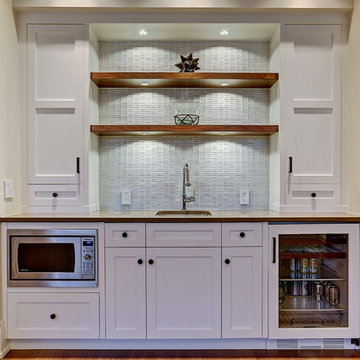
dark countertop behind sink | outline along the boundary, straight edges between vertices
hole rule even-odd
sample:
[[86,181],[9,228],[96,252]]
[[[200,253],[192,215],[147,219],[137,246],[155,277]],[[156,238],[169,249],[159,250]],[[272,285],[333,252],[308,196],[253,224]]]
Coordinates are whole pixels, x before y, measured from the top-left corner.
[[143,211],[97,211],[86,214],[19,214],[8,216],[0,217],[0,222],[162,222],[239,222],[338,222],[360,222],[360,215],[357,214],[345,213],[281,213],[273,211],[241,211],[223,210],[225,211],[210,210],[212,216],[192,215],[173,215],[159,216],[155,215],[158,210],[147,210]]

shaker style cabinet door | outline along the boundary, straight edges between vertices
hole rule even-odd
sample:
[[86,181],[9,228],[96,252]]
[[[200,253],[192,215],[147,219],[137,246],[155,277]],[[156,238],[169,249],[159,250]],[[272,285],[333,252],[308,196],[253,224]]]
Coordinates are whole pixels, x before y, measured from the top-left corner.
[[246,248],[223,248],[222,265],[222,338],[262,338],[262,300],[263,296],[262,287],[262,247],[250,247]]
[[28,184],[77,184],[82,183],[83,137],[84,73],[83,25],[28,25],[27,32],[27,62],[28,134]]
[[221,338],[221,267],[220,260],[221,248],[147,248],[147,338],[160,339]]
[[146,338],[146,305],[145,282],[145,249],[137,248],[106,248],[106,338],[111,339],[142,339]]
[[[285,25],[285,67],[283,85],[285,85],[286,127],[287,183],[294,184],[340,184],[341,178],[341,25]],[[331,189],[325,188],[322,194],[325,199],[329,198]],[[305,198],[305,193],[301,194],[301,189],[296,189],[299,199]],[[321,188],[313,188],[321,192]]]

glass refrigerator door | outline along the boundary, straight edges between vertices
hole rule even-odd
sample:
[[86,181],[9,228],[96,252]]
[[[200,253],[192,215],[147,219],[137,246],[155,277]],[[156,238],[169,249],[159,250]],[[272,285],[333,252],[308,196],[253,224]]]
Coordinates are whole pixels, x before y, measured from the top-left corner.
[[349,240],[347,234],[302,234],[290,235],[280,234],[279,240],[279,328],[315,328],[348,327],[348,322],[348,248]]

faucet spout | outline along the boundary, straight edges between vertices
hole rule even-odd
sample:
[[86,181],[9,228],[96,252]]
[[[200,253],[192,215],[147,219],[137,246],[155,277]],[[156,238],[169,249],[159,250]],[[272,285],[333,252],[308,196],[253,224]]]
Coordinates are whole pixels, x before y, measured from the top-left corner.
[[183,169],[183,183],[182,202],[182,210],[186,210],[186,206],[188,202],[191,202],[196,201],[195,198],[195,191],[193,196],[189,197],[186,194],[186,187],[187,187],[191,186],[190,179],[190,173],[188,164],[186,163]]

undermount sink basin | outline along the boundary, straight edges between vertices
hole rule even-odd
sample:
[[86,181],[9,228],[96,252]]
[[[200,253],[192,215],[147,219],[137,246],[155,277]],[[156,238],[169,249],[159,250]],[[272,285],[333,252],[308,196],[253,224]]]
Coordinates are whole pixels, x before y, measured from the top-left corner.
[[210,216],[212,215],[211,212],[203,210],[163,210],[161,211],[157,211],[156,215],[158,216],[175,215],[189,215],[206,216]]

